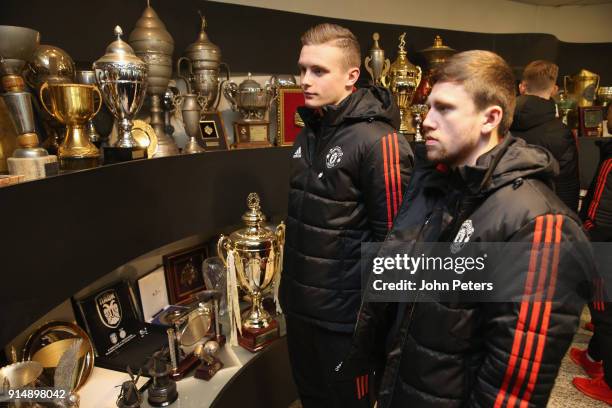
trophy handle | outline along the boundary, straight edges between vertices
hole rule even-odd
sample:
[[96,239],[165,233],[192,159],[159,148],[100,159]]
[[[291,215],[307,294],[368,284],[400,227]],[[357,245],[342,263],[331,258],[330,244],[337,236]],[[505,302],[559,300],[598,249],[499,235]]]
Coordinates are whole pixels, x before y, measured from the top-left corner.
[[92,118],[96,116],[100,110],[102,105],[102,101],[103,101],[101,93],[97,86],[94,85],[93,87],[95,92],[98,94],[99,102],[98,107],[95,112],[92,116]]
[[384,60],[383,69],[381,75],[381,79],[380,81],[382,85],[382,79],[385,78],[386,78],[390,68],[390,61],[388,58]]
[[40,89],[39,94],[39,95],[41,102],[42,105],[45,110],[51,117],[55,118],[55,115],[53,115],[46,105],[43,95],[45,90],[49,89],[48,88],[48,82],[44,82]]
[[[219,89],[224,89],[224,85],[230,80],[230,69],[228,64],[223,62],[219,63],[220,72],[222,68],[226,74],[224,79],[219,83]],[[221,98],[221,92],[217,92],[216,100],[215,101],[213,105],[213,109],[216,111],[220,102]]]
[[277,238],[277,241],[279,245],[284,245],[285,239],[286,225],[282,221],[276,228],[275,234]]
[[229,81],[224,83],[223,89],[223,93],[226,98],[230,102],[232,110],[235,111],[237,110],[237,103],[235,98],[238,92],[238,85],[231,81]]
[[217,253],[219,257],[222,261],[225,267],[227,268],[227,245],[229,242],[229,238],[225,236],[222,234],[219,239],[217,243]]
[[564,92],[565,90],[566,95],[568,94],[567,81],[569,78],[571,82],[571,78],[567,75],[566,74],[563,78]]
[[[177,62],[177,76],[182,79],[186,82],[187,88],[188,93],[191,93],[191,89],[190,78],[193,73],[192,67],[192,63],[190,59],[186,57],[180,57],[178,61]],[[188,72],[188,76],[184,76],[182,71],[181,70],[182,64],[183,62],[187,62]]]
[[176,110],[181,104],[182,106],[183,100],[183,96],[179,94],[180,95],[176,95],[173,100],[173,104],[174,104]]
[[199,106],[200,106],[200,110],[203,110],[207,103],[207,99],[203,96],[202,95],[198,95],[196,100]]
[[369,63],[371,62],[372,58],[368,55],[367,57],[366,55],[364,62],[364,66],[366,70],[372,78],[372,79],[375,85],[377,82],[372,69],[371,68]]

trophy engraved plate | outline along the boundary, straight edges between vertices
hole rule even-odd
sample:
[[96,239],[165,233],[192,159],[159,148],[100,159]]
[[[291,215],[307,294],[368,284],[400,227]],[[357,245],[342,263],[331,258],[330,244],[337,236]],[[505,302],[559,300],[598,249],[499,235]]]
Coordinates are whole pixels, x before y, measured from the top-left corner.
[[603,132],[603,109],[600,107],[578,107],[579,119],[579,135],[585,137],[595,137],[602,136]]
[[222,118],[219,112],[202,112],[200,120],[200,127],[202,135],[202,139],[205,149],[210,151],[219,150],[228,150],[229,148]]
[[[221,235],[217,245],[217,251],[227,268],[227,295],[228,311],[230,319],[230,341],[232,345],[240,345],[250,351],[255,352],[263,348],[279,336],[278,324],[262,306],[264,292],[272,286],[277,289],[280,278],[285,232],[285,225],[281,222],[274,231],[264,226],[265,217],[261,210],[259,197],[255,192],[248,195],[247,203],[249,210],[241,217],[247,227],[232,233],[229,237]],[[238,303],[238,285],[250,296],[252,303],[252,308],[242,315]]]

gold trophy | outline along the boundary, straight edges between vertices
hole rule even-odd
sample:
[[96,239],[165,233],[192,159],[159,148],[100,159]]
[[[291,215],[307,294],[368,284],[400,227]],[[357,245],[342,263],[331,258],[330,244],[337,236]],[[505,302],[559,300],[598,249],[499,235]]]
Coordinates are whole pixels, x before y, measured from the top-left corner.
[[573,97],[577,102],[577,107],[588,107],[593,106],[599,86],[600,75],[599,75],[584,69],[583,69],[576,74],[571,76],[564,76],[564,89],[566,94]]
[[[91,142],[86,127],[87,122],[93,118],[99,111],[102,103],[102,97],[97,87],[92,85],[74,84],[50,84],[45,81],[40,90],[40,99],[45,110],[51,115],[67,127],[65,137],[58,150],[58,154],[60,161],[60,167],[65,170],[77,170],[95,167],[99,165],[100,152]],[[44,94],[47,90],[50,96],[51,106],[46,106]],[[95,108],[94,96],[96,92],[98,96],[98,106]]]
[[[265,216],[261,211],[259,196],[255,193],[249,193],[247,200],[248,210],[242,217],[246,228],[233,232],[229,237],[221,235],[217,245],[218,254],[226,266],[227,274],[227,301],[231,327],[230,340],[232,345],[240,345],[250,351],[255,352],[263,348],[279,336],[279,329],[278,324],[263,308],[262,303],[264,291],[274,284],[276,300],[282,265],[282,258],[285,236],[285,225],[281,222],[274,231],[264,226]],[[238,285],[244,289],[251,298],[252,304],[251,309],[241,316],[238,300]],[[236,330],[241,333],[237,336]]]
[[414,134],[415,132],[410,111],[410,106],[416,91],[420,83],[422,74],[421,68],[412,64],[408,59],[405,49],[405,40],[406,32],[399,36],[400,42],[398,48],[398,57],[391,65],[388,76],[382,77],[382,84],[392,92],[395,98],[400,111],[401,118],[400,133],[407,134]]
[[364,64],[366,70],[372,78],[374,85],[382,85],[382,78],[386,76],[390,67],[390,60],[385,58],[385,51],[380,47],[379,43],[380,35],[376,31],[372,36],[374,43],[368,52],[368,56],[365,57]]

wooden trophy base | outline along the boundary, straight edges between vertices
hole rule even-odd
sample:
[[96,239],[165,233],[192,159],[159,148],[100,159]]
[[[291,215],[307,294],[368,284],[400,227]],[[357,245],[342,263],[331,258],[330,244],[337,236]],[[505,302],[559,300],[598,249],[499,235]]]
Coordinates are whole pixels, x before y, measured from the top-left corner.
[[103,147],[104,160],[104,164],[111,164],[143,159],[145,159],[148,157],[146,148],[138,147],[129,148],[115,147]]
[[279,326],[276,320],[272,319],[268,327],[260,329],[249,329],[242,326],[242,335],[239,336],[239,345],[248,350],[254,353],[264,348],[280,336]]
[[97,167],[100,165],[100,156],[94,157],[72,158],[69,157],[60,158],[60,169],[64,171],[73,171],[89,169]]
[[223,363],[217,358],[213,356],[212,359],[213,361],[211,363],[203,362],[196,370],[194,376],[196,378],[208,381],[223,367]]
[[234,141],[233,148],[239,149],[244,148],[252,148],[271,147],[272,145],[269,140],[269,122],[261,120],[262,121],[240,121],[234,122]]
[[174,381],[178,381],[185,377],[185,375],[193,369],[200,361],[193,353],[190,353],[184,357],[178,364],[177,369],[170,372],[170,378],[174,380]]

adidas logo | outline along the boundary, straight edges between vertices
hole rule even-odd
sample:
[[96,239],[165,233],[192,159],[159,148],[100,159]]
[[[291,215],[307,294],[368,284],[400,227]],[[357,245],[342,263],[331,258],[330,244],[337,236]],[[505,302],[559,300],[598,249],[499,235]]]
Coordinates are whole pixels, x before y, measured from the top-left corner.
[[298,148],[293,155],[293,157],[294,159],[299,158],[303,157],[302,156],[301,151],[301,146],[299,147]]

